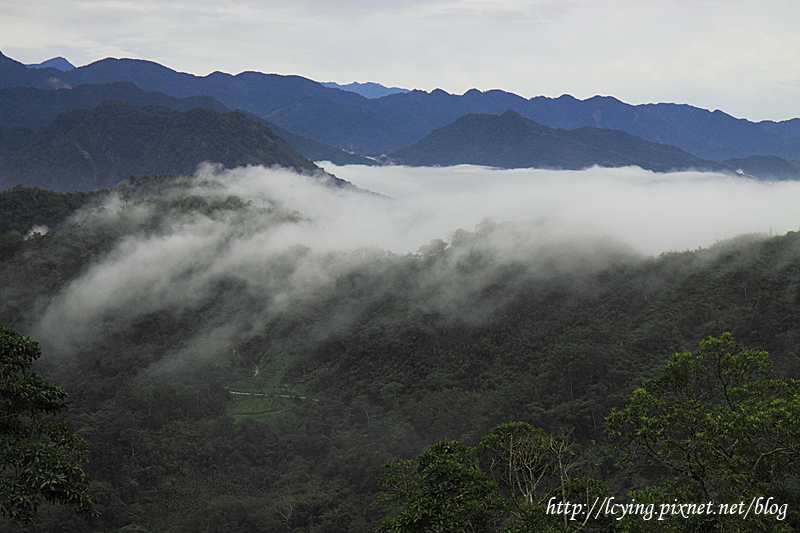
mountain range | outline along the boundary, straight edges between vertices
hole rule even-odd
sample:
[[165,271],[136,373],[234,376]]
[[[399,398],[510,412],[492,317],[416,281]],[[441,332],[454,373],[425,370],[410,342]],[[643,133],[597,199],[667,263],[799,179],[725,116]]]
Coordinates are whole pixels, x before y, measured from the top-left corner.
[[[37,69],[0,59],[0,194],[0,323],[42,343],[32,389],[42,388],[37,375],[69,393],[69,409],[58,414],[84,442],[92,460],[82,462],[100,513],[88,526],[63,506],[43,502],[27,532],[65,531],[194,533],[200,531],[372,532],[408,495],[425,497],[416,526],[459,530],[449,516],[429,518],[442,507],[481,515],[502,494],[483,469],[476,446],[508,421],[523,421],[537,428],[510,442],[522,465],[544,465],[536,482],[503,491],[552,496],[559,476],[567,475],[571,495],[597,489],[619,498],[680,503],[696,481],[719,478],[734,489],[709,495],[709,500],[744,494],[736,486],[797,502],[796,478],[783,482],[768,454],[796,440],[794,381],[773,381],[772,374],[800,378],[800,231],[777,236],[749,234],[694,250],[646,256],[618,240],[566,227],[559,218],[497,223],[489,219],[406,254],[350,244],[385,227],[368,213],[386,209],[399,234],[429,215],[413,206],[413,218],[396,216],[402,202],[362,203],[354,218],[314,215],[321,203],[333,215],[354,205],[333,190],[329,196],[281,194],[274,187],[196,188],[191,180],[161,175],[191,173],[198,161],[282,166],[319,172],[286,143],[305,143],[309,150],[342,151],[318,139],[325,134],[354,143],[410,142],[378,153],[405,164],[533,165],[562,168],[634,164],[660,171],[689,168],[762,172],[790,164],[772,152],[791,148],[799,120],[757,124],[694,108],[629,106],[611,98],[528,100],[500,91],[448,95],[445,91],[397,93],[372,100],[301,78],[259,74],[190,76],[147,62],[111,60],[65,72],[47,66]],[[607,417],[660,384],[690,363],[696,370],[709,352],[695,352],[698,342],[746,365],[744,379],[734,369],[678,375],[677,401],[674,432],[686,432],[699,461],[718,455],[729,470],[670,469],[649,462],[628,471]],[[542,525],[530,528],[508,521],[485,526],[484,531],[563,530],[562,517],[521,501],[508,506]],[[633,523],[608,519],[575,526],[596,531],[629,528],[691,530],[690,519],[676,515],[662,527],[633,516]],[[609,127],[626,125],[726,153],[723,161]],[[148,175],[118,186],[119,210],[100,209],[107,192],[63,193],[7,184],[34,182],[60,190],[108,188],[128,175]],[[709,191],[705,219],[715,226],[714,213],[742,211]],[[692,425],[703,416],[726,437],[715,447]],[[725,411],[710,375],[746,402]],[[678,209],[655,215],[670,233],[686,213]],[[734,527],[773,527],[771,515],[747,521],[730,514]],[[792,506],[781,528],[800,530],[800,513]],[[535,120],[513,107],[552,109]],[[731,332],[742,346],[715,343],[722,332]],[[754,441],[739,420],[759,420]],[[21,530],[0,516],[0,533]],[[389,477],[411,484],[392,493]],[[297,133],[318,123],[318,138]],[[436,205],[433,211],[455,212],[458,205]],[[18,337],[0,336],[13,352]],[[370,141],[371,126],[389,128]],[[243,105],[274,110],[267,117]],[[151,73],[150,86],[135,73]]]
[[[202,107],[222,113],[230,111],[228,107],[211,97],[203,95],[184,98],[175,98],[156,91],[144,91],[131,82],[112,82],[105,84],[93,84],[79,85],[72,89],[49,90],[30,87],[8,87],[0,90],[0,125],[8,126],[20,126],[30,129],[36,129],[51,123],[60,113],[78,108],[90,108],[110,100],[122,101],[137,106],[155,104],[179,111]],[[244,113],[251,118],[260,122],[284,139],[304,157],[310,160],[321,161],[330,161],[338,165],[353,164],[374,165],[376,161],[335,148],[288,131],[251,113]]]
[[645,141],[627,133],[584,126],[573,130],[557,129],[541,125],[510,110],[499,115],[481,114],[467,114],[449,125],[439,128],[415,144],[395,152],[390,156],[393,161],[412,166],[445,166],[461,164],[482,165],[503,168],[552,168],[576,170],[594,165],[607,166],[622,166],[637,165],[645,169],[664,172],[689,168],[700,168],[708,170],[720,170],[722,165],[717,164],[717,168],[708,168],[710,162],[696,157],[673,146]]
[[500,168],[545,168],[577,170],[596,165],[607,167],[636,166],[657,172],[695,170],[739,173],[770,180],[800,179],[800,171],[784,160],[775,156],[753,156],[719,162],[700,158],[671,145],[650,142],[624,132],[585,126],[570,130],[543,126],[510,110],[500,115],[480,114],[467,114],[449,125],[437,129],[417,143],[393,153],[387,158],[395,163],[413,166],[448,166],[462,164],[482,165]]
[[[30,184],[62,190],[83,190],[112,186],[127,176],[148,173],[190,173],[205,159],[229,165],[254,164],[289,166],[307,171],[317,169],[310,161],[330,161],[336,164],[377,164],[375,160],[417,166],[474,164],[505,168],[535,167],[577,169],[593,166],[637,166],[659,172],[690,169],[734,172],[767,180],[800,179],[800,119],[753,122],[685,105],[667,104],[629,105],[608,96],[579,100],[570,96],[525,98],[499,90],[483,92],[473,89],[459,96],[438,89],[431,92],[384,87],[378,84],[322,84],[302,77],[246,72],[234,76],[219,72],[203,77],[180,73],[150,61],[108,58],[77,69],[60,57],[29,67],[0,54],[0,185]],[[138,140],[142,120],[155,119],[166,121],[156,128],[183,133],[187,140],[150,135]],[[156,115],[130,109],[159,105]],[[112,101],[128,103],[129,107],[107,104]],[[91,120],[77,112],[91,111]],[[89,141],[92,135],[105,142]],[[198,141],[189,149],[189,139]]]
[[144,106],[153,104],[179,111],[202,107],[221,113],[231,111],[228,107],[211,97],[202,95],[183,98],[175,98],[159,92],[144,91],[131,82],[114,82],[100,85],[91,84],[79,85],[72,89],[50,90],[27,87],[12,87],[0,89],[0,124],[7,126],[21,126],[31,129],[37,129],[48,125],[60,114],[73,109],[82,108],[86,109],[95,107],[107,101],[121,101],[137,106]]
[[176,98],[204,95],[211,96],[229,108],[250,112],[291,132],[340,149],[365,155],[389,154],[420,140],[437,128],[444,126],[469,113],[500,114],[510,109],[524,117],[553,128],[571,129],[588,126],[624,131],[648,141],[673,145],[704,159],[720,160],[758,155],[774,155],[788,160],[800,159],[800,119],[755,122],[735,118],[719,110],[713,112],[683,104],[668,103],[631,105],[605,95],[579,100],[571,96],[526,98],[500,90],[481,91],[474,89],[456,96],[439,89],[428,92],[417,90],[369,99],[353,92],[328,87],[304,77],[246,72],[234,75],[217,72],[202,77],[175,71],[153,62],[133,59],[105,59],[65,72],[52,68],[33,69],[4,56],[0,56],[0,87],[26,86],[50,89],[128,81],[147,91],[158,91]]

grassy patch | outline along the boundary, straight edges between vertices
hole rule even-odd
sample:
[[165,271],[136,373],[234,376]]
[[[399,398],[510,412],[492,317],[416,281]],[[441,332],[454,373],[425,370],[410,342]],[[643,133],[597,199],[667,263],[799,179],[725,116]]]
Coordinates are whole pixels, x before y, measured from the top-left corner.
[[291,361],[291,355],[283,351],[264,358],[258,367],[253,367],[253,374],[230,385],[231,397],[227,407],[227,412],[237,420],[248,418],[267,422],[271,421],[273,417],[293,408],[298,401],[306,401],[300,398],[304,395],[304,387],[282,382]]

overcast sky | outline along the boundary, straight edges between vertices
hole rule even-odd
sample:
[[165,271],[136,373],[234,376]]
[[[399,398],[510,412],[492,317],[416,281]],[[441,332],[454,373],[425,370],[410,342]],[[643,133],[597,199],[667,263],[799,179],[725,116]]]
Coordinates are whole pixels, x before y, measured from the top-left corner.
[[234,74],[247,70],[301,75],[316,80],[342,83],[374,81],[385,85],[431,90],[437,87],[458,95],[471,88],[507,90],[526,97],[570,94],[582,99],[598,94],[614,96],[628,103],[674,102],[721,110],[740,118],[781,120],[800,116],[800,0],[219,0],[101,0],[0,0],[0,52],[24,63],[37,63],[59,55],[79,66],[107,57],[132,57],[155,61],[177,70],[203,75],[217,70]]

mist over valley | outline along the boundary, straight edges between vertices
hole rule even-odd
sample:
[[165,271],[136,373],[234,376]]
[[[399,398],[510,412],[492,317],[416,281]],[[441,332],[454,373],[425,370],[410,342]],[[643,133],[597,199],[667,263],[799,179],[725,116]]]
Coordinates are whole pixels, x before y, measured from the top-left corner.
[[[232,281],[246,289],[259,307],[223,320],[211,320],[221,333],[203,333],[216,341],[202,349],[203,356],[218,357],[221,347],[237,343],[296,304],[313,305],[345,277],[363,272],[382,272],[422,262],[424,255],[442,256],[436,267],[413,281],[409,295],[419,307],[460,315],[455,311],[499,280],[508,282],[523,274],[532,280],[577,272],[593,273],[619,260],[640,262],[662,254],[702,249],[744,234],[760,239],[793,230],[800,193],[800,182],[769,183],[712,173],[674,173],[664,176],[636,168],[610,169],[595,168],[584,171],[499,170],[470,166],[439,168],[337,166],[322,164],[359,188],[341,190],[315,178],[283,170],[252,167],[229,170],[207,165],[194,176],[137,197],[136,186],[126,186],[105,196],[99,207],[76,212],[67,224],[68,232],[98,227],[115,235],[109,249],[82,267],[81,274],[55,294],[35,323],[35,336],[53,353],[79,353],[85,340],[106,337],[107,321],[130,323],[147,314],[196,308],[207,303],[220,283]],[[466,274],[461,268],[477,256],[483,259]],[[502,277],[505,268],[515,272],[507,281]],[[179,206],[164,212],[164,202]]]
[[[335,166],[323,162],[322,167],[359,188],[330,187],[317,178],[279,169],[203,167],[191,178],[154,177],[134,180],[83,201],[85,206],[45,233],[2,243],[2,322],[40,340],[44,353],[39,370],[70,391],[70,418],[89,444],[93,460],[86,465],[101,499],[97,528],[111,531],[125,523],[190,531],[201,520],[247,520],[261,528],[370,530],[385,513],[374,497],[381,464],[395,457],[410,457],[443,436],[471,443],[505,420],[531,420],[541,428],[571,427],[580,443],[601,436],[603,417],[664,364],[665,354],[692,348],[698,338],[724,331],[769,350],[782,372],[797,376],[796,349],[800,337],[798,235],[793,230],[798,182],[771,183],[708,173],[657,174],[636,168],[594,168],[583,171],[501,170],[470,166],[439,168]],[[66,519],[64,507],[43,506],[35,531]],[[136,492],[122,488],[135,480]]]
[[[695,351],[701,339],[730,331],[741,344],[769,351],[779,376],[800,378],[800,200],[798,119],[755,123],[688,106],[625,104],[613,98],[524,98],[504,91],[428,92],[355,84],[368,97],[301,77],[259,73],[190,75],[148,61],[111,58],[67,71],[63,61],[30,67],[0,55],[0,267],[0,324],[39,341],[43,354],[34,369],[69,392],[68,420],[91,454],[84,464],[100,515],[87,524],[66,506],[43,502],[27,531],[217,531],[368,532],[403,507],[379,500],[382,465],[442,448],[442,455],[468,449],[437,488],[458,477],[483,461],[474,447],[502,423],[527,422],[549,435],[567,435],[568,457],[581,457],[574,480],[590,479],[615,496],[662,484],[664,472],[650,467],[630,477],[613,454],[605,418],[631,401],[633,391],[662,372],[671,353]],[[504,509],[485,531],[514,527],[521,514]],[[611,519],[590,524],[593,531],[611,531]],[[19,531],[21,526],[2,518],[0,531]],[[561,528],[559,517],[543,517],[541,524]],[[495,502],[508,496],[507,486],[485,500]],[[800,524],[796,509],[786,523]]]

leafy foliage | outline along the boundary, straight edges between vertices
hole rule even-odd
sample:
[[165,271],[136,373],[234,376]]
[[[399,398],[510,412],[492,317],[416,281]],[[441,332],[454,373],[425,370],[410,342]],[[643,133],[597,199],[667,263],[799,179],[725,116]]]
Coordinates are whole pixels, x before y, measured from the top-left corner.
[[403,505],[405,509],[381,523],[377,530],[388,532],[486,532],[491,530],[490,525],[501,516],[503,509],[502,503],[492,498],[496,485],[489,480],[484,472],[479,468],[475,450],[456,441],[441,440],[417,458],[417,466],[410,472],[411,461],[399,460],[386,464],[388,471],[381,481],[382,486],[394,489],[390,499]]
[[[415,466],[413,461],[398,459],[384,465],[386,471],[379,484],[391,491],[389,495],[381,495],[381,499],[402,505],[400,511],[383,521],[377,530],[390,532],[437,531],[566,531],[596,529],[598,522],[587,527],[588,516],[583,520],[570,520],[566,514],[547,513],[547,498],[586,504],[605,492],[604,484],[579,469],[580,465],[566,435],[555,438],[529,424],[518,422],[499,425],[473,449],[457,441],[441,440],[417,457]],[[598,523],[605,526],[604,519]]]
[[[796,480],[800,470],[800,382],[775,375],[767,352],[746,349],[735,342],[727,332],[719,338],[708,338],[701,342],[699,351],[675,354],[660,377],[646,382],[633,392],[630,404],[623,409],[614,409],[608,419],[608,430],[626,462],[660,467],[670,476],[676,476],[675,483],[667,486],[663,497],[685,501],[707,501],[735,503],[765,494],[778,496],[784,501],[798,501]],[[674,525],[682,530],[701,530],[724,527],[728,530],[741,525],[742,517],[707,516],[690,519],[680,518]],[[753,514],[751,522],[772,519]]]
[[60,193],[35,187],[29,187],[15,186],[0,193],[0,235],[15,231],[21,233],[26,233],[34,226],[42,225],[54,229],[62,223],[71,215],[99,193],[85,193],[81,192],[67,193]]
[[41,354],[37,343],[0,325],[0,515],[10,517],[13,523],[20,524],[32,521],[42,499],[69,505],[77,513],[88,518],[95,515],[95,501],[88,490],[89,481],[78,461],[88,453],[86,443],[72,432],[68,423],[64,419],[47,420],[45,415],[58,415],[66,408],[66,392],[44,380],[29,367]]

